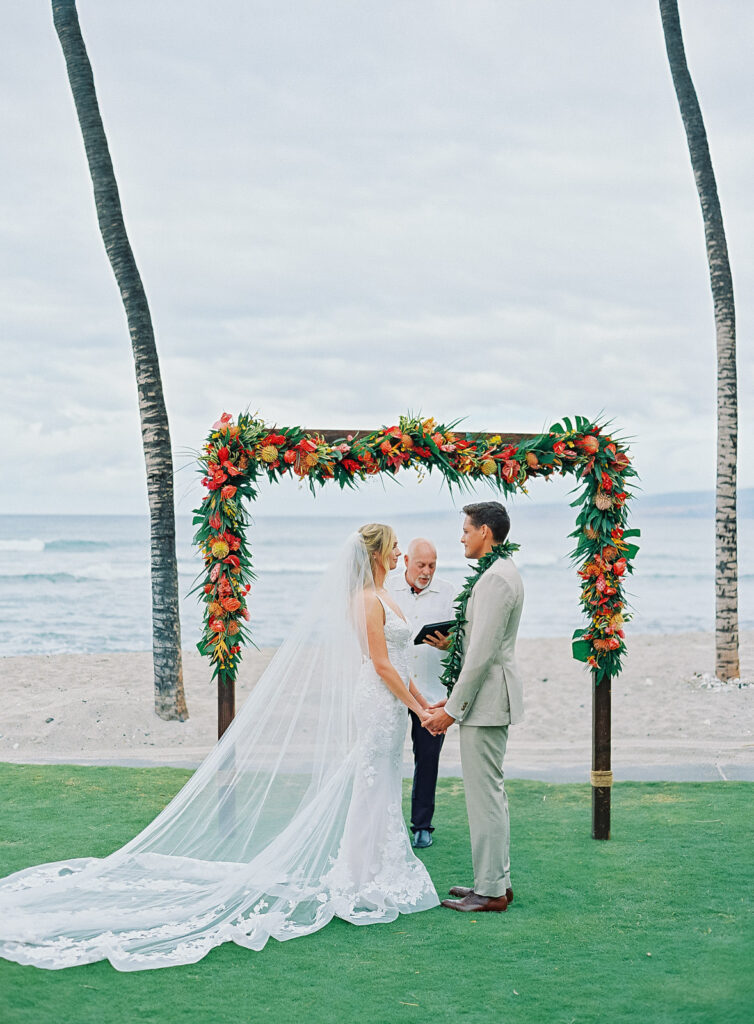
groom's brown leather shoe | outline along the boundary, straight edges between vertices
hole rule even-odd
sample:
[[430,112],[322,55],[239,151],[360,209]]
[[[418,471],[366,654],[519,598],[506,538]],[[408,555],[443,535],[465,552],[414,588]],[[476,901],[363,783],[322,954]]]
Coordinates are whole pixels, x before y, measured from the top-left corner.
[[461,900],[442,900],[442,906],[462,912],[502,912],[507,910],[508,903],[505,895],[498,897],[487,897],[479,895],[472,891]]
[[[473,887],[455,886],[449,889],[449,895],[463,898],[473,893]],[[509,887],[505,892],[505,897],[509,906],[513,901],[513,891]]]

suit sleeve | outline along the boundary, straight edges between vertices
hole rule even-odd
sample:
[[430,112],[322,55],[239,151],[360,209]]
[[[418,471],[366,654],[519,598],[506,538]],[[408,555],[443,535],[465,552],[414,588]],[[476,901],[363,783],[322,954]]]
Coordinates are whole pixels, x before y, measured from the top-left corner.
[[498,574],[489,574],[480,579],[474,589],[474,612],[461,671],[445,707],[447,713],[459,722],[468,714],[480,687],[487,676],[504,637],[509,618],[515,603],[515,595],[507,581]]

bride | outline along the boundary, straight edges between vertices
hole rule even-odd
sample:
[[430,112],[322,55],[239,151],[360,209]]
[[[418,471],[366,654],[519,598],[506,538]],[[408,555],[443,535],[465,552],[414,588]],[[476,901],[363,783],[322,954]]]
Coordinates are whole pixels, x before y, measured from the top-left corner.
[[119,970],[130,971],[197,962],[218,944],[230,941],[258,951],[271,936],[282,941],[319,930],[335,916],[357,925],[384,922],[438,905],[438,896],[424,866],[414,855],[401,811],[401,770],[407,706],[423,718],[427,703],[407,677],[407,648],[412,632],[384,589],[384,580],[400,554],[393,529],[370,523],[349,537],[341,555],[322,580],[309,608],[269,665],[233,723],[186,785],[152,823],[126,845],[104,859],[84,858],[30,867],[0,880],[0,957],[50,970],[107,959]]

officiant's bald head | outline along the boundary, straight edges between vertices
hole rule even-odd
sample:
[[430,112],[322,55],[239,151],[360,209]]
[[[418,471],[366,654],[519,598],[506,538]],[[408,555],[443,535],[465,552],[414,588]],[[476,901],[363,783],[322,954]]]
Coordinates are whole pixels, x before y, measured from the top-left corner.
[[431,582],[435,572],[437,561],[437,552],[433,543],[424,538],[415,538],[409,544],[404,559],[406,568],[405,579],[414,590],[424,590]]

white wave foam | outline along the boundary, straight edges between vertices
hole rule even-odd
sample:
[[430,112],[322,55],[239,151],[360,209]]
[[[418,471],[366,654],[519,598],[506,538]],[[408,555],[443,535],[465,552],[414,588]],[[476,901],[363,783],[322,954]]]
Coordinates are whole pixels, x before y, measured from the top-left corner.
[[37,538],[23,540],[0,540],[0,551],[28,553],[39,552],[43,551],[45,547],[45,542]]

